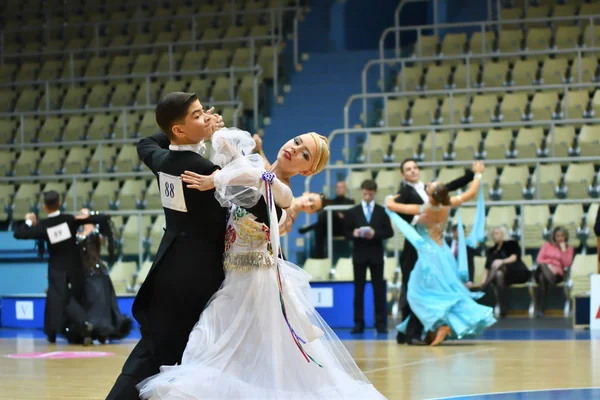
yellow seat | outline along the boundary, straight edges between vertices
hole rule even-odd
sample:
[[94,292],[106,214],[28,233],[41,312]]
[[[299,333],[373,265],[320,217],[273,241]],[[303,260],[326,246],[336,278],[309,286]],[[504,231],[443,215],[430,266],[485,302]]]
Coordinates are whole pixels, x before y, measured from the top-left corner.
[[478,54],[491,53],[494,49],[495,33],[488,31],[483,34],[483,36],[481,32],[474,32],[471,37],[469,45],[469,49],[472,54]]
[[304,271],[308,273],[311,277],[311,281],[325,281],[329,280],[330,274],[332,269],[328,259],[316,259],[310,258],[305,261],[303,267]]
[[414,103],[411,109],[411,126],[428,126],[433,124],[435,119],[436,113],[438,106],[438,99],[433,97],[428,97],[424,98],[417,98]]
[[527,184],[529,176],[529,172],[527,167],[523,165],[519,166],[505,166],[499,180],[500,191],[502,200],[519,200],[523,198],[522,191],[527,188]]
[[377,185],[376,203],[383,204],[386,196],[395,194],[397,191],[402,178],[401,174],[398,168],[391,170],[383,170],[379,171],[376,177],[375,181]]
[[453,145],[453,160],[470,160],[475,159],[475,156],[479,149],[480,144],[482,139],[481,131],[477,130],[471,131],[461,130],[457,132]]
[[487,94],[483,95],[478,95],[473,98],[470,110],[470,119],[473,124],[482,123],[488,123],[495,119],[495,114],[496,108],[498,101],[498,97],[494,94]]
[[497,62],[486,62],[483,66],[483,72],[481,85],[485,87],[503,87],[506,81],[506,77],[509,66],[508,61],[499,61]]
[[[459,56],[465,53],[465,46],[467,37],[466,33],[446,33],[442,42],[441,51],[441,55],[446,56]],[[444,64],[455,65],[462,62],[459,58],[454,60],[444,60]]]
[[467,88],[474,87],[478,84],[478,73],[480,66],[472,61],[468,66],[465,64],[461,64],[457,66],[454,72],[453,77],[453,84],[456,89],[463,89]]
[[420,35],[417,41],[414,46],[413,56],[420,57],[432,57],[437,55],[437,48],[439,41],[439,37],[436,35]]
[[392,153],[396,162],[400,162],[407,158],[414,158],[417,151],[422,140],[420,132],[410,132],[408,133],[400,133],[396,134],[392,146]]
[[504,159],[508,156],[513,138],[513,132],[509,129],[496,129],[488,131],[485,141],[485,149],[484,154],[486,159]]
[[387,119],[387,126],[402,126],[406,116],[406,112],[409,108],[408,100],[404,98],[398,99],[389,99],[387,105],[386,109]]
[[581,156],[597,156],[600,152],[600,133],[598,129],[598,126],[584,125],[581,129],[577,137],[578,149],[578,154]]
[[545,140],[544,132],[542,127],[536,127],[534,128],[521,128],[515,140],[514,152],[516,157],[521,158],[536,158],[544,146]]
[[440,124],[459,124],[464,117],[465,111],[469,101],[468,97],[464,96],[453,96],[452,98],[448,97],[445,97],[441,107],[441,111],[440,115],[441,119]]
[[451,141],[452,137],[451,133],[447,131],[436,131],[435,134],[435,146],[434,142],[433,134],[429,132],[425,137],[422,148],[423,154],[423,159],[427,161],[433,160],[432,156],[434,148],[435,147],[435,160],[440,161],[444,159],[444,155],[448,153],[449,145]]
[[431,65],[427,70],[425,81],[425,90],[443,90],[447,88],[449,81],[450,74],[451,70],[451,65],[445,64],[443,65]]
[[587,232],[588,233],[586,243],[586,247],[591,249],[593,248],[597,248],[597,239],[594,233],[594,228],[596,216],[598,215],[598,211],[600,204],[598,203],[592,203],[589,208],[586,215],[586,220],[585,224]]
[[339,281],[353,281],[354,279],[353,267],[353,263],[351,258],[345,258],[343,257],[338,259],[334,271],[334,280]]
[[595,173],[593,163],[583,163],[581,164],[571,164],[569,165],[565,174],[564,179],[567,190],[568,197],[571,198],[578,199],[588,197],[588,188],[593,181]]
[[579,294],[590,294],[591,286],[590,280],[592,275],[597,273],[597,255],[592,254],[590,255],[583,255],[579,254],[575,256],[570,272],[570,277],[572,288],[570,292],[572,296]]
[[568,67],[568,60],[561,58],[560,59],[546,60],[543,66],[542,71],[542,84],[550,85],[559,84],[563,83],[566,79],[565,78]]
[[518,122],[523,120],[524,115],[528,101],[528,97],[526,93],[520,92],[515,93],[510,93],[505,95],[502,101],[501,110],[501,118],[503,122]]
[[538,166],[539,171],[534,172],[537,181],[537,177],[539,174],[539,184],[536,182],[536,192],[540,199],[554,199],[556,196],[556,189],[558,188],[562,174],[560,165],[556,164],[550,164],[546,165],[542,165]]
[[[590,101],[588,90],[570,90],[567,94],[567,98],[563,100],[562,106],[564,111],[564,118],[569,119],[579,119],[584,117],[588,107],[589,99]],[[600,112],[600,106],[599,109]]]
[[535,84],[538,67],[538,62],[535,60],[518,60],[515,64],[512,70],[512,80],[511,84],[515,86],[529,86]]
[[398,74],[396,78],[396,90],[404,92],[413,92],[420,88],[419,87],[423,73],[422,67],[415,66],[413,67],[406,67],[401,69]]
[[548,156],[559,157],[569,157],[569,151],[572,147],[575,136],[575,130],[574,126],[565,126],[561,127],[555,126],[554,129],[554,142],[552,139],[552,129],[549,134],[546,141],[546,147],[548,151]]
[[548,223],[550,219],[550,213],[547,205],[525,205],[523,209],[524,215],[524,221],[523,232],[526,248],[540,248],[545,242],[543,234],[545,229],[548,227]]

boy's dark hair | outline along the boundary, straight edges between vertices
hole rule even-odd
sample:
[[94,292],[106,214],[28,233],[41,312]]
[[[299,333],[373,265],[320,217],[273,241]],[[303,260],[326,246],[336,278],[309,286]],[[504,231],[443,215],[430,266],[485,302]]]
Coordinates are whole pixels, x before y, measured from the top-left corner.
[[411,162],[415,162],[418,166],[418,161],[416,159],[412,158],[405,158],[401,163],[401,164],[400,168],[402,173],[404,172],[404,167],[406,163]]
[[44,204],[48,210],[53,211],[57,211],[60,207],[60,198],[59,194],[55,191],[51,190],[52,191],[44,192],[43,194],[43,198]]
[[172,92],[163,97],[156,106],[155,111],[155,115],[156,121],[159,126],[167,135],[169,139],[173,139],[172,127],[177,123],[186,117],[190,104],[198,99],[197,95],[194,93],[176,92]]
[[366,180],[362,182],[361,185],[360,189],[362,190],[377,191],[377,183],[373,180]]

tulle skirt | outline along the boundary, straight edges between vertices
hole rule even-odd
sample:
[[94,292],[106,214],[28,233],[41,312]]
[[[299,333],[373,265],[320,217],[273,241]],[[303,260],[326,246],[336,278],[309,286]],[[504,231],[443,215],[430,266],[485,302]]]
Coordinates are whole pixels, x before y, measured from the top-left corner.
[[[434,331],[442,325],[448,325],[452,331],[448,339],[463,339],[477,337],[487,328],[496,322],[492,308],[479,304],[474,300],[483,297],[483,293],[470,292],[458,277],[455,259],[447,246],[440,247],[428,238],[426,245],[418,249],[418,260],[409,278],[407,294],[407,299],[412,311],[422,323],[425,331]],[[401,332],[405,332],[409,319],[407,319],[396,328]]]
[[248,271],[229,271],[222,287],[214,296],[191,333],[180,365],[161,368],[161,372],[138,385],[142,399],[284,399],[289,400],[320,399],[386,399],[369,382],[341,342],[315,310],[310,301],[309,275],[296,266],[280,260],[279,269],[281,275],[283,299],[289,323],[298,336],[307,343],[302,345],[309,358],[298,347],[283,316],[277,277],[277,268],[262,267]]

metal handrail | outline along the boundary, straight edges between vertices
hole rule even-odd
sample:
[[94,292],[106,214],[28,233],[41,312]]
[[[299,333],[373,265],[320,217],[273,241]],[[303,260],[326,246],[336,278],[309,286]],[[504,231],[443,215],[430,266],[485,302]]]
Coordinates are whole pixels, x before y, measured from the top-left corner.
[[[427,25],[418,25],[401,27],[399,24],[399,17],[395,18],[398,23],[396,26],[386,28],[381,35],[379,42],[380,59],[384,58],[385,51],[384,44],[385,40],[390,33],[397,32],[417,31],[419,38],[424,30],[448,29],[457,28],[480,27],[482,33],[488,31],[490,27],[501,29],[503,25],[520,25],[532,23],[547,23],[569,21],[583,21],[588,20],[591,26],[590,37],[593,46],[593,33],[594,27],[593,20],[600,18],[600,14],[593,15],[558,17],[532,18],[505,20],[482,21],[474,22],[447,23]],[[399,36],[395,44],[396,55],[400,51],[399,47],[400,43]],[[482,48],[485,48],[485,35],[482,35]],[[421,55],[420,41],[417,42],[419,47],[416,51]],[[399,6],[395,11],[402,10]]]
[[264,35],[260,36],[250,36],[215,39],[198,39],[186,41],[177,41],[148,44],[134,44],[114,46],[100,46],[98,37],[95,38],[95,45],[87,48],[79,49],[70,49],[46,51],[5,54],[3,53],[0,61],[4,62],[4,59],[11,59],[36,58],[53,56],[68,55],[70,58],[79,55],[86,55],[90,53],[97,55],[101,53],[117,53],[127,51],[139,50],[156,51],[162,48],[166,48],[169,52],[174,47],[185,47],[194,46],[194,49],[201,45],[234,43],[250,43],[253,51],[255,47],[254,42],[259,41],[271,41],[271,43],[281,40],[281,35]]
[[[231,67],[227,69],[213,70],[187,71],[183,71],[168,73],[132,74],[128,75],[115,75],[102,77],[86,78],[77,78],[69,80],[62,79],[47,81],[21,82],[14,84],[4,85],[20,87],[32,85],[33,86],[44,86],[45,109],[41,112],[46,115],[63,114],[75,114],[111,111],[118,110],[145,110],[154,105],[150,103],[150,79],[153,78],[179,76],[196,76],[203,73],[207,75],[229,73],[230,87],[230,101],[226,102],[210,102],[214,105],[222,105],[237,104],[240,102],[235,100],[234,89],[235,85],[234,78],[234,72],[254,72],[252,89],[254,102],[253,112],[254,120],[254,130],[258,129],[259,124],[258,115],[258,93],[259,81],[262,74],[262,68],[258,64],[250,68],[239,68]],[[102,82],[114,80],[120,81],[137,78],[145,78],[144,82],[146,91],[146,105],[140,105],[125,107],[113,107],[93,109],[52,110],[50,106],[51,89],[50,84],[102,81]],[[0,118],[5,117],[21,117],[31,115],[39,115],[41,111],[35,111],[23,112],[16,111],[7,113],[0,113]],[[206,99],[200,99],[202,102]]]
[[[469,86],[472,80],[470,74],[470,66],[474,60],[497,58],[511,58],[525,56],[545,55],[554,54],[576,54],[577,82],[582,83],[582,79],[581,60],[584,53],[600,53],[600,47],[593,47],[589,48],[580,48],[534,51],[523,51],[507,53],[498,53],[472,54],[452,56],[429,57],[413,58],[409,57],[399,58],[370,60],[365,65],[362,71],[361,78],[362,94],[368,93],[367,82],[367,74],[370,68],[374,65],[380,65],[381,69],[386,64],[394,63],[402,65],[400,70],[403,88],[405,88],[404,70],[407,63],[421,62],[443,60],[459,60],[464,61],[467,66],[466,71],[466,78],[467,86]],[[448,89],[444,92],[451,93],[460,93],[481,92],[487,90],[484,88],[468,88],[464,89]],[[363,98],[363,114],[366,123],[368,120],[368,110],[366,98]],[[424,91],[412,92],[418,95],[427,95],[438,91],[434,91],[422,90]],[[505,86],[503,91],[512,91],[524,87],[514,86]],[[536,86],[526,86],[536,90],[548,87],[550,85],[538,85]],[[402,97],[401,92],[397,92],[397,96]],[[562,86],[567,84],[553,86]]]
[[[54,115],[80,115],[83,111],[87,114],[95,113],[120,112],[123,124],[122,128],[123,139],[127,139],[127,111],[145,111],[154,110],[155,105],[141,105],[139,106],[113,107],[97,108],[78,110],[55,110],[43,112],[45,116]],[[39,116],[41,112],[34,111],[27,112],[4,114],[0,114],[0,117],[6,117],[17,116],[19,120],[20,143],[16,144],[8,144],[0,145],[0,148],[10,148],[45,147],[64,146],[65,142],[31,143],[25,143],[24,137],[25,133],[25,124],[24,118],[28,116]],[[236,106],[233,116],[234,120],[234,126],[237,126],[239,118],[243,111],[242,107],[243,103],[240,101],[227,101],[225,102],[213,102],[211,105],[215,106],[228,105]],[[91,142],[83,141],[79,141],[74,144],[84,145]],[[114,139],[111,143],[120,143],[119,139]],[[256,120],[254,125],[257,126]]]
[[[331,144],[335,137],[342,135],[344,136],[344,148],[349,149],[349,135],[354,134],[367,134],[367,144],[371,134],[376,133],[397,132],[401,130],[405,132],[418,131],[431,131],[432,139],[432,159],[435,159],[436,148],[435,143],[436,131],[441,129],[452,130],[469,128],[474,129],[488,129],[512,127],[517,128],[523,127],[524,122],[505,122],[501,123],[456,124],[440,125],[433,125],[414,127],[383,127],[361,128],[341,128],[333,130],[327,138]],[[555,125],[575,124],[589,124],[600,123],[600,118],[590,118],[588,119],[569,119],[557,120],[535,121],[528,121],[526,126],[549,126],[553,149],[554,147],[554,129]],[[331,171],[333,168],[333,164],[329,164],[325,167],[326,173],[326,190],[329,190],[331,183]],[[431,166],[439,166],[450,165],[457,162],[442,161],[440,162],[433,162]],[[310,183],[313,177],[312,175],[305,178],[305,191],[310,191]],[[539,162],[547,162],[549,158],[540,158]],[[510,159],[506,164],[515,162],[518,159]],[[569,158],[572,161],[580,159],[580,157]],[[343,163],[340,167],[344,167]],[[387,166],[391,165],[386,163]]]
[[[501,31],[503,25],[509,25],[544,22],[571,21],[581,21],[588,20],[590,28],[589,32],[590,38],[590,46],[594,48],[594,31],[595,27],[593,22],[595,18],[600,18],[600,14],[588,16],[556,17],[538,18],[511,20],[485,21],[461,23],[449,23],[430,25],[421,25],[405,27],[396,26],[387,28],[381,35],[379,43],[379,60],[385,59],[385,51],[384,42],[388,35],[393,32],[396,33],[395,53],[397,57],[400,53],[400,33],[408,31],[417,31],[417,45],[416,52],[419,56],[414,58],[416,61],[422,53],[422,44],[420,40],[423,30],[436,30],[440,28],[460,28],[475,27],[479,26],[481,29],[481,41],[482,51],[486,50],[486,41],[484,33],[490,29],[486,28],[495,27]],[[380,63],[380,81],[384,84],[384,64]],[[433,58],[436,60],[446,59],[441,56]],[[525,55],[530,54],[530,52],[524,53],[520,55]]]

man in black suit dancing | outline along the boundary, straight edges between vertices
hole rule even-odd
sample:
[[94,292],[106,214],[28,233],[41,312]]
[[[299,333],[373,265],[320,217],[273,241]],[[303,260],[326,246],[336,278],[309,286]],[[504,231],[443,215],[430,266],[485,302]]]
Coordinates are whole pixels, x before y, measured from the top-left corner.
[[372,180],[365,180],[361,185],[361,192],[362,200],[360,204],[348,210],[345,215],[345,237],[353,242],[352,256],[354,273],[354,317],[355,325],[351,333],[364,333],[365,324],[364,319],[364,292],[367,268],[371,270],[371,277],[375,307],[375,325],[378,333],[387,333],[386,318],[386,307],[384,269],[384,250],[383,240],[390,238],[394,235],[388,215],[382,206],[375,204],[375,197],[378,185]]
[[182,183],[181,175],[187,170],[203,175],[210,175],[219,168],[200,155],[202,151],[201,141],[210,137],[222,124],[221,119],[204,110],[196,95],[192,93],[175,92],[167,95],[158,103],[155,112],[157,122],[163,131],[139,141],[137,148],[139,157],[157,177],[163,207],[166,219],[166,228],[153,264],[134,301],[133,314],[139,323],[142,337],[128,358],[107,399],[130,400],[139,399],[136,385],[146,378],[158,373],[160,366],[180,363],[190,333],[210,298],[219,288],[224,278],[223,261],[227,212],[214,197],[214,190],[202,191],[191,189]]
[[[413,315],[408,324],[406,331],[406,336],[398,331],[397,338],[397,342],[412,344],[414,340],[419,340],[421,336],[423,328],[421,323],[412,312],[408,303],[406,294],[409,278],[418,258],[416,250],[408,240],[405,240],[403,250],[399,257],[399,261],[402,273],[401,309],[403,320]],[[405,159],[401,165],[401,171],[403,178],[398,194],[401,195],[394,201],[404,204],[425,204],[429,202],[429,198],[425,191],[425,184],[420,181],[420,169],[415,159]],[[473,179],[473,171],[467,170],[465,175],[449,183],[445,184],[449,191],[453,191],[467,185]],[[404,214],[397,214],[402,218],[414,226],[419,220],[419,216],[408,215]]]
[[[47,219],[37,220],[36,214],[28,213],[25,217],[25,222],[15,227],[14,234],[15,239],[37,239],[41,248],[40,254],[43,254],[43,247],[46,243],[49,252],[48,269],[48,288],[46,299],[44,317],[44,331],[50,343],[55,343],[57,334],[64,332],[70,342],[75,342],[87,345],[92,343],[91,334],[93,326],[87,322],[87,314],[81,305],[84,293],[84,283],[85,279],[81,264],[80,254],[76,241],[76,234],[79,226],[89,223],[100,223],[110,218],[107,214],[91,216],[85,219],[79,219],[73,215],[60,213],[61,204],[59,194],[55,191],[48,191],[43,194],[44,209],[48,215]],[[82,339],[73,341],[74,336]],[[68,323],[69,331],[65,329]]]

